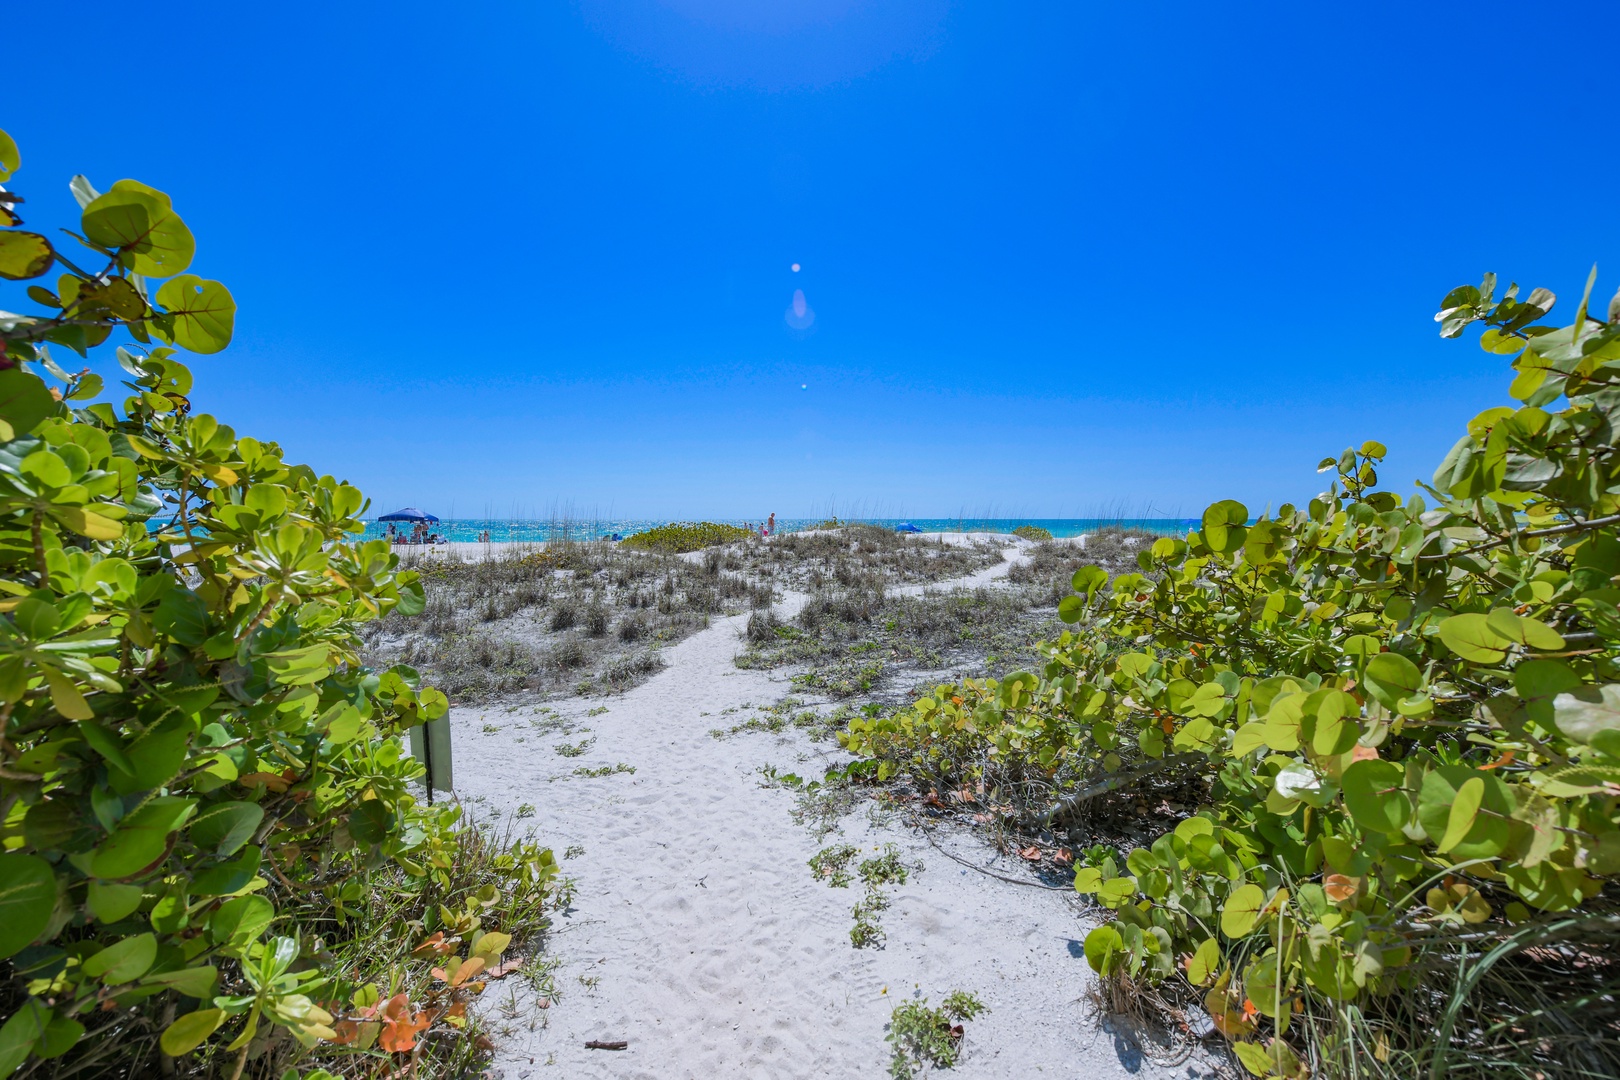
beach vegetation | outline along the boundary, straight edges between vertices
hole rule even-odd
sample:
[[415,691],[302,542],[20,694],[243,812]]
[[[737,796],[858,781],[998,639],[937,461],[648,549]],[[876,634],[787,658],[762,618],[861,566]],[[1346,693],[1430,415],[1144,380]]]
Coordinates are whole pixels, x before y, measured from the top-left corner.
[[1053,534],[1048,530],[1042,527],[1026,524],[1015,527],[1012,535],[1025,539],[1038,542],[1053,540]]
[[823,849],[808,861],[813,876],[818,880],[825,880],[830,887],[845,888],[852,884],[853,878],[849,870],[850,865],[859,853],[857,848],[849,844],[840,844]]
[[767,544],[738,545],[725,550],[728,568],[747,573],[762,582],[813,591],[835,585],[849,586],[882,580],[894,585],[932,583],[968,575],[1003,562],[1001,547],[988,540],[952,544],[942,538],[903,534],[876,525],[843,523],[835,531],[813,530],[780,535]]
[[1231,499],[1209,506],[1195,530],[1137,545],[1135,569],[1079,566],[1058,612],[1070,628],[1042,643],[1033,669],[939,686],[890,716],[851,718],[844,743],[887,773],[974,799],[1030,830],[1059,827],[1095,799],[1146,796],[1154,805],[1139,844],[1076,864],[1074,885],[1109,914],[1084,940],[1085,957],[1115,995],[1133,989],[1214,1027],[1247,1073],[1267,1077],[1595,1076],[1620,1074],[1620,1008],[1610,986],[1620,919],[1614,900],[1620,857],[1620,453],[1620,294],[1606,306],[1591,298],[1595,269],[1570,325],[1544,323],[1555,299],[1547,290],[1497,292],[1495,277],[1451,291],[1436,318],[1448,339],[1479,323],[1481,348],[1512,366],[1511,400],[1473,418],[1422,490],[1407,497],[1377,487],[1385,446],[1371,440],[1320,462],[1330,482],[1316,498],[1259,515]]
[[888,897],[879,890],[869,889],[852,909],[853,922],[849,935],[853,948],[881,948],[887,936],[878,917],[891,905]]
[[[516,934],[537,931],[560,888],[550,851],[523,839],[498,843],[450,807],[422,805],[414,794],[423,769],[404,753],[403,731],[446,714],[448,701],[406,665],[374,670],[361,661],[362,628],[424,609],[423,587],[383,541],[360,541],[366,500],[356,487],[286,459],[277,443],[243,436],[195,406],[185,353],[216,354],[232,340],[235,306],[226,286],[190,273],[196,242],[167,195],[129,179],[103,192],[76,176],[72,249],[30,230],[0,230],[0,278],[31,283],[0,318],[0,927],[0,1076],[244,1075],[271,1075],[312,1062],[344,1074],[405,1070],[441,1075],[484,1054],[466,1010],[476,972],[498,973]],[[56,360],[113,345],[127,394],[104,402],[102,377]],[[19,168],[15,145],[0,133],[0,177]],[[4,193],[5,220],[15,227],[21,200]]]
[[455,553],[414,558],[424,590],[426,609],[421,619],[365,628],[366,657],[376,664],[410,663],[456,702],[520,701],[578,693],[618,693],[645,680],[665,666],[657,647],[674,643],[707,626],[710,616],[746,610],[772,591],[716,567],[675,556],[623,550],[621,545],[559,541],[542,550],[469,560]]
[[657,552],[674,555],[697,551],[718,545],[733,543],[752,538],[755,534],[743,527],[711,522],[678,522],[658,526],[630,536],[621,542],[622,546],[635,550]]
[[892,1080],[909,1080],[923,1070],[952,1068],[960,1060],[965,1031],[964,1025],[989,1009],[973,994],[958,990],[948,995],[938,1008],[930,1007],[926,998],[905,1002],[893,1010],[886,1035],[892,1051],[889,1072]]
[[612,765],[606,765],[595,767],[580,766],[573,769],[573,775],[585,778],[600,778],[623,773],[633,774],[637,771],[634,766],[622,762]]

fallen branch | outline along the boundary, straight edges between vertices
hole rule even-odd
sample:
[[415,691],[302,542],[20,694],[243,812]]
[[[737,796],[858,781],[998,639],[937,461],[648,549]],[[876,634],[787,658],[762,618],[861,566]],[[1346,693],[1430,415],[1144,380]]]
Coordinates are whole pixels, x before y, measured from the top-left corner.
[[940,853],[964,866],[988,877],[1011,884],[1072,894],[1073,889],[1066,887],[1050,886],[1038,881],[1016,878],[1000,874],[971,862],[944,849],[933,839],[931,830],[917,818],[917,826],[929,843]]
[[1117,774],[1065,796],[1036,819],[1040,826],[1045,827],[1071,813],[1083,803],[1153,774],[1175,766],[1190,765],[1206,760],[1205,755],[1198,753],[1185,753],[1151,761],[1140,768],[1128,773]]
[[628,1042],[623,1040],[615,1041],[589,1040],[585,1044],[585,1048],[590,1049],[618,1051],[625,1050],[628,1046]]

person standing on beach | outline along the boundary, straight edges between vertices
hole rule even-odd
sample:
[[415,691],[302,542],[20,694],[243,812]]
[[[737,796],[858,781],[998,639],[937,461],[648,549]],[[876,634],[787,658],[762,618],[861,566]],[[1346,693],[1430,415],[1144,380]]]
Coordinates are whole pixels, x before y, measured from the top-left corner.
[[771,511],[766,527],[766,536],[774,536],[775,532],[775,513]]

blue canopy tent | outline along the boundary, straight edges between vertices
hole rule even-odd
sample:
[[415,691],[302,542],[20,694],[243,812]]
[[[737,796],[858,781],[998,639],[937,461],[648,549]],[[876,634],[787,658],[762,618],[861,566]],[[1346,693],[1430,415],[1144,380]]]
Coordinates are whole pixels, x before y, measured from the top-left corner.
[[909,522],[903,522],[897,526],[895,531],[898,533],[920,533],[922,530]]
[[427,534],[428,527],[441,521],[438,517],[424,512],[414,507],[409,507],[378,517],[378,522],[404,522],[413,524],[410,537],[406,538],[403,531],[395,542],[428,543],[439,542],[442,538]]
[[383,522],[420,522],[437,523],[441,520],[436,516],[425,513],[413,507],[408,507],[380,517],[376,520]]

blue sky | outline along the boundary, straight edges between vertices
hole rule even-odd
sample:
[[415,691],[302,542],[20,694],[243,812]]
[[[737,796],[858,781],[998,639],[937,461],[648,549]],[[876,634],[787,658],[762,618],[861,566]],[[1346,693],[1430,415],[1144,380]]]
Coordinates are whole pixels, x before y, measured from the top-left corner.
[[[1317,459],[1372,436],[1390,445],[1389,486],[1427,477],[1470,415],[1504,399],[1504,366],[1469,343],[1439,341],[1431,316],[1444,292],[1487,271],[1559,292],[1566,321],[1594,260],[1605,300],[1620,282],[1612,80],[1594,43],[1620,30],[1614,4],[1353,5],[842,0],[579,0],[575,3],[191,5],[27,4],[12,15],[10,40],[71,59],[71,76],[18,85],[0,122],[21,144],[31,224],[72,222],[66,179],[82,170],[103,188],[126,175],[165,189],[200,240],[195,271],[227,282],[240,307],[234,346],[196,363],[198,407],[364,488],[388,509],[403,502],[461,516],[544,514],[554,508],[626,516],[798,516],[836,507],[877,513],[1077,516],[1117,509],[1189,514],[1224,496],[1258,508],[1318,491]],[[790,318],[796,288],[814,319]]]

